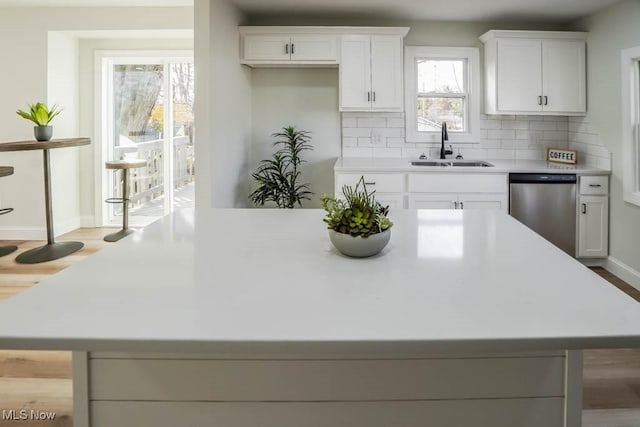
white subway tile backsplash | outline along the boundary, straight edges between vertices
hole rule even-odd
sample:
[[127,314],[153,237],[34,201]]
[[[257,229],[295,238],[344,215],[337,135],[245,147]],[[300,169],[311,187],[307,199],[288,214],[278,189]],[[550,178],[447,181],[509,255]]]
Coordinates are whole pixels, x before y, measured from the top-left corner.
[[515,158],[515,150],[495,149],[489,149],[488,148],[487,153],[489,159],[502,159],[511,160]]
[[343,128],[342,133],[344,138],[345,137],[370,137],[371,135],[371,129],[367,128]]
[[360,128],[382,128],[386,127],[386,119],[384,118],[358,118],[357,121],[357,126]]
[[358,138],[352,137],[343,137],[342,139],[342,143],[343,147],[354,147],[358,145]]
[[548,140],[563,140],[567,141],[568,139],[568,132],[566,131],[543,131],[543,138],[541,139]]
[[521,120],[515,120],[513,121],[506,121],[502,122],[502,129],[518,129],[520,130],[529,128],[529,121]]
[[357,127],[357,119],[355,118],[349,118],[343,117],[342,122],[342,127],[345,128],[353,127]]
[[402,149],[400,148],[377,148],[373,150],[373,157],[391,157],[395,158],[398,157],[402,157]]
[[538,119],[538,120],[530,122],[530,129],[533,130],[538,130],[542,131],[547,130],[557,130],[557,124],[562,122],[549,121],[545,121],[541,120]]
[[486,119],[480,121],[480,125],[481,129],[487,130],[488,129],[501,129],[502,127],[502,121],[493,119],[494,120],[486,120]]
[[495,130],[491,129],[493,130],[488,130],[488,139],[514,139],[515,137],[515,132],[517,131],[510,129],[505,129]]
[[355,147],[343,147],[343,157],[366,157],[368,158],[373,157],[373,148]]
[[387,127],[392,128],[404,128],[405,126],[405,120],[402,118],[387,118]]
[[[547,147],[578,149],[580,162],[594,166],[610,168],[610,152],[602,145],[597,128],[584,117],[543,116],[533,115],[487,115],[481,114],[480,119],[479,141],[477,143],[461,144],[452,143],[455,156],[460,152],[466,159],[508,159],[539,160],[544,159]],[[405,143],[405,117],[403,113],[364,113],[342,113],[342,141],[343,157],[395,157],[418,158],[422,153],[431,158],[439,158],[440,143]]]

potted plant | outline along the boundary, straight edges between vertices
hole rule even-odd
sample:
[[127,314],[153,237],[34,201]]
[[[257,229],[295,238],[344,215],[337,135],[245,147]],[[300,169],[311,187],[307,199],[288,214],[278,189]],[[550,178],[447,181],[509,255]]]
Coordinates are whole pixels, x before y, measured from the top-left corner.
[[267,202],[273,202],[280,208],[293,208],[297,205],[301,206],[302,199],[310,200],[308,196],[313,194],[309,189],[309,184],[299,182],[301,176],[300,165],[305,162],[301,157],[301,153],[306,150],[312,150],[312,146],[308,144],[309,138],[309,133],[303,130],[297,130],[292,126],[282,128],[282,132],[272,134],[277,139],[273,146],[282,146],[273,155],[273,159],[262,160],[258,168],[252,175],[258,186],[248,197],[254,204],[262,206]]
[[48,124],[62,111],[55,104],[50,110],[45,103],[38,102],[34,104],[29,104],[29,111],[17,110],[16,113],[22,117],[35,123],[34,131],[34,135],[37,141],[49,141],[52,137],[52,127]]
[[390,232],[393,224],[388,217],[389,207],[381,205],[374,197],[375,191],[368,192],[362,176],[354,188],[345,184],[342,189],[344,200],[326,194],[320,199],[327,214],[323,220],[328,226],[330,239],[333,245],[343,254],[354,257],[367,257],[377,254],[386,246],[390,239]]

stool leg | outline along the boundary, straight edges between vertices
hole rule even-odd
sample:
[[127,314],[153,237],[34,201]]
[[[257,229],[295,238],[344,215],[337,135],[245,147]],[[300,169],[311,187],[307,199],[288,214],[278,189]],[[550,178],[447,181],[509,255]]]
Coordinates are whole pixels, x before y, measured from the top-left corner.
[[123,169],[123,230],[128,230],[128,204],[129,190],[128,181],[129,169]]
[[128,169],[122,169],[123,179],[123,187],[122,191],[123,209],[123,224],[122,229],[114,233],[108,235],[104,237],[104,240],[108,242],[115,242],[134,232],[128,228],[128,200],[129,196],[128,175]]

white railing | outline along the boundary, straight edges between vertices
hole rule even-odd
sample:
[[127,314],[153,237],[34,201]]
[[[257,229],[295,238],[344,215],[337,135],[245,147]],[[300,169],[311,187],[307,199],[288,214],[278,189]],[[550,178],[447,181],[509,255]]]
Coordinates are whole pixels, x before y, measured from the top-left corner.
[[[163,140],[154,140],[114,148],[114,159],[120,159],[133,158],[144,159],[148,162],[145,167],[130,170],[129,189],[129,197],[132,207],[141,205],[146,201],[156,199],[164,194],[163,184],[164,180]],[[194,173],[194,148],[187,135],[173,138],[173,171],[174,177],[173,182],[175,190],[193,181]],[[121,181],[116,186],[116,197],[121,197]]]

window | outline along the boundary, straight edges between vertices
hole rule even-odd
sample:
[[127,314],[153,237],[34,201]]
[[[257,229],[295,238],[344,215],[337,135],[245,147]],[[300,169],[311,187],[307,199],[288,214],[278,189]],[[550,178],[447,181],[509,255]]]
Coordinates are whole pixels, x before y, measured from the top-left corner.
[[622,123],[623,127],[622,131],[623,147],[622,153],[623,167],[623,196],[625,201],[640,206],[640,45],[638,47],[622,50],[622,106],[623,118]]
[[479,54],[477,48],[407,47],[405,51],[405,73],[406,133],[408,142],[440,142],[441,123],[446,121],[450,142],[479,142],[479,108],[480,102],[479,85]]

